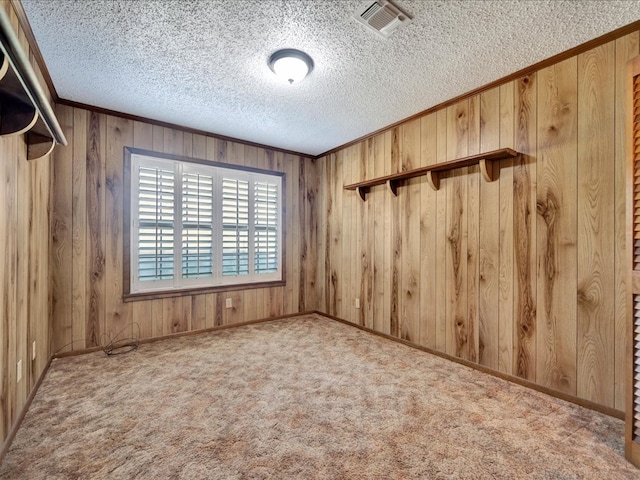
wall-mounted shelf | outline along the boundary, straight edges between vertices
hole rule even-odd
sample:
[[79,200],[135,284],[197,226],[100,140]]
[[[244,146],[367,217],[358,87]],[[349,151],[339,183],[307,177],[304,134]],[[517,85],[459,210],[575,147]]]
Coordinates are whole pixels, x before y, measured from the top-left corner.
[[440,180],[440,173],[442,172],[474,165],[479,165],[483,178],[489,182],[496,180],[499,176],[499,165],[494,165],[494,162],[504,159],[514,158],[520,154],[510,148],[506,148],[441,163],[398,173],[386,176],[347,185],[343,189],[357,191],[362,200],[366,200],[366,193],[374,186],[381,185],[386,183],[393,194],[397,197],[397,190],[399,185],[405,180],[421,176],[426,176],[429,184],[435,190],[439,190]]
[[26,56],[21,47],[4,9],[0,8],[0,136],[7,135],[19,135],[24,134],[27,147],[27,159],[31,160],[43,157],[53,150],[55,143],[66,145],[67,142],[53,111]]

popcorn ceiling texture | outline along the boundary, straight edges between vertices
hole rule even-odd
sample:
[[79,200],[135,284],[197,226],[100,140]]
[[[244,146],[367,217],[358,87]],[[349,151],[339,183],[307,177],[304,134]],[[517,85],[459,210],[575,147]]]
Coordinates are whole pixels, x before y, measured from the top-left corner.
[[[23,0],[24,6],[60,98],[83,103],[313,155],[319,154],[639,19],[640,1],[548,0],[446,1],[398,0],[394,3],[414,18],[412,23],[396,31],[389,39],[383,39],[350,17],[362,0],[79,0]],[[291,86],[279,82],[266,65],[270,55],[280,48],[298,48],[313,57],[316,69],[302,83]]]

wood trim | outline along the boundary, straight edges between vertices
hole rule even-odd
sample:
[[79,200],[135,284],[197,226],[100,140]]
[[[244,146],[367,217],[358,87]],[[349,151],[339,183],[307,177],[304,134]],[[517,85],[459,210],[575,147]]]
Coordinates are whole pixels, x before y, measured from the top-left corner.
[[31,26],[23,6],[21,0],[9,0],[15,12],[21,27],[27,39],[29,46],[47,86],[54,102],[58,101],[58,95],[49,72]]
[[[209,293],[218,293],[242,290],[248,290],[262,288],[281,287],[286,285],[286,280],[276,280],[269,282],[247,283],[195,288],[189,288],[178,290],[174,290],[140,293],[123,293],[123,302],[132,302],[136,301],[178,297],[204,294]],[[130,262],[126,262],[126,266],[130,269]],[[283,268],[283,277],[286,277],[284,267]],[[284,247],[283,249],[283,266],[284,264]]]
[[96,113],[117,117],[129,120],[137,121],[152,125],[178,130],[187,133],[202,135],[220,140],[244,145],[305,158],[310,159],[320,158],[305,153],[284,149],[219,134],[212,132],[149,118],[90,105],[66,99],[60,98],[56,102],[61,105],[82,109]]
[[389,125],[320,154],[315,157],[316,159],[324,157],[342,150],[411,121],[442,109],[479,94],[517,79],[531,74],[537,71],[622,37],[630,33],[640,30],[640,20],[632,23],[560,53],[498,79],[489,83],[429,108]]
[[53,356],[51,356],[40,375],[36,383],[33,387],[20,413],[13,424],[9,433],[0,448],[0,465],[2,463],[29,409],[33,400],[45,377],[52,363]]
[[476,363],[435,350],[417,344],[391,335],[379,332],[367,327],[355,324],[335,316],[317,310],[312,313],[314,313],[349,326],[362,330],[375,335],[407,346],[451,361],[493,376],[537,391],[562,400],[623,420],[625,419],[625,413],[619,410],[609,407],[546,387],[518,377],[500,372]]
[[[269,170],[230,163],[218,162],[205,159],[155,151],[126,146],[124,148],[124,155],[125,159],[130,158],[131,154],[143,155],[170,160],[192,163],[232,170],[236,170],[262,174],[276,176],[285,177],[286,175],[284,171]],[[125,169],[127,166],[125,162]]]
[[[310,315],[318,312],[313,311],[299,312],[272,317],[268,317],[242,322],[225,325],[216,326],[203,329],[180,332],[154,337],[142,339],[138,340],[140,344],[147,344],[167,340],[184,337],[194,336],[229,329],[280,320],[305,315]],[[97,346],[78,350],[76,350],[53,354],[52,358],[61,358],[72,357],[97,352],[103,350],[103,346]],[[1,464],[1,456],[0,461]]]

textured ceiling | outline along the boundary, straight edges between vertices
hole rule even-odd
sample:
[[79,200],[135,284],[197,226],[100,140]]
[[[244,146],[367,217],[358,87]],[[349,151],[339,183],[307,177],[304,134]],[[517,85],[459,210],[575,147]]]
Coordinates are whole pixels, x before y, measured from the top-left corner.
[[[362,0],[21,0],[60,98],[314,155],[322,153],[634,21],[640,19],[640,1],[546,0],[449,1],[399,0],[394,2],[414,19],[385,40],[350,17]],[[315,61],[314,71],[303,82],[290,86],[277,80],[266,64],[270,54],[281,48],[295,48],[307,52]]]

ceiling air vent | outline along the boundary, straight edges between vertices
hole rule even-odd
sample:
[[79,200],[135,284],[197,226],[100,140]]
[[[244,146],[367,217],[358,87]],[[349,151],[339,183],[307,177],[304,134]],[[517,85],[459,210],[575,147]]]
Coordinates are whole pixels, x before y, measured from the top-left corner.
[[378,0],[374,1],[368,1],[362,5],[353,15],[357,20],[383,37],[387,38],[400,26],[411,22],[411,18],[396,7],[387,0]]

